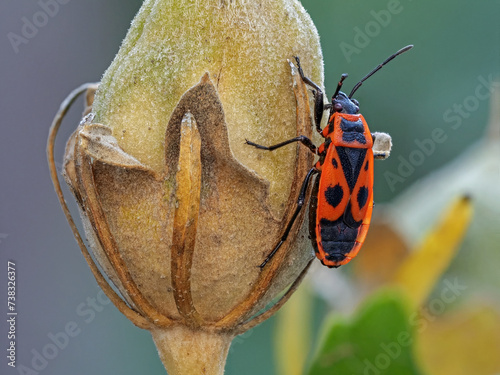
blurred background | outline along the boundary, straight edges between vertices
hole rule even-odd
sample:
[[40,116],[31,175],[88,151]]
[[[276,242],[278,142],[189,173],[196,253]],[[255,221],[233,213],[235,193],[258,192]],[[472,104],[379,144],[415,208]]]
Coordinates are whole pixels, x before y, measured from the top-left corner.
[[[417,369],[407,373],[499,375],[500,321],[500,95],[493,94],[494,81],[500,80],[500,0],[473,3],[465,0],[422,1],[400,0],[369,1],[303,0],[303,4],[318,28],[324,55],[326,95],[332,95],[341,73],[348,72],[347,90],[385,58],[408,43],[416,47],[369,79],[355,95],[372,131],[390,132],[394,145],[390,159],[375,164],[375,222],[367,240],[365,261],[335,270],[319,269],[305,283],[299,295],[293,297],[289,308],[232,342],[226,374],[283,374],[292,372],[284,367],[282,349],[296,350],[295,373],[332,373],[318,371],[318,338],[325,334],[324,321],[341,314],[354,327],[360,308],[378,287],[401,280],[401,269],[412,269],[411,254],[419,250],[429,251],[419,269],[430,274],[416,284],[430,284],[417,303],[410,292],[410,298],[427,315],[425,320],[409,316],[405,323],[417,338],[409,356]],[[4,286],[7,260],[15,261],[17,269],[18,316],[17,371],[8,367],[4,356],[0,365],[2,375],[19,373],[21,364],[41,374],[165,374],[149,333],[136,328],[104,298],[81,255],[60,208],[49,177],[45,151],[48,129],[62,99],[81,83],[98,81],[116,53],[142,0],[70,0],[51,13],[35,1],[1,1],[0,6],[0,106],[2,134],[0,152],[0,277]],[[362,361],[363,367],[344,367],[343,374],[389,374],[391,368],[376,351],[372,361]],[[58,138],[66,140],[79,120],[82,103],[73,107]],[[79,332],[60,348],[46,346],[74,321]],[[474,212],[471,221],[458,196],[470,195]],[[441,258],[430,250],[433,241],[445,241]],[[4,315],[0,329],[2,348],[8,347]],[[286,322],[304,329],[295,333],[288,331]],[[378,352],[390,357],[390,352],[376,344]],[[25,24],[34,20],[39,26],[27,30]],[[56,150],[60,158],[64,147],[62,140]],[[441,224],[444,229],[425,242]],[[478,357],[469,353],[474,351],[483,353]],[[456,298],[445,295],[450,289]]]

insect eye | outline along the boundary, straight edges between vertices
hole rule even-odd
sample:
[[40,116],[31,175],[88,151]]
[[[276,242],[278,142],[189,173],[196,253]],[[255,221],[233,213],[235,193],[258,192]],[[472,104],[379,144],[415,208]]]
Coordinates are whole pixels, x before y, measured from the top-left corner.
[[343,107],[341,103],[336,102],[333,107],[336,112],[341,112],[343,109]]

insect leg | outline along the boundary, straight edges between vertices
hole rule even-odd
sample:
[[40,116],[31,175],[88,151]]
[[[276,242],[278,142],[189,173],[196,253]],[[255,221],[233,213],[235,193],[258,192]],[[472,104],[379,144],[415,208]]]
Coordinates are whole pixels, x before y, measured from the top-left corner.
[[293,138],[278,144],[270,146],[269,147],[256,144],[256,143],[246,140],[246,144],[256,147],[256,148],[271,151],[289,144],[295,142],[300,142],[310,149],[313,153],[317,154],[317,149],[310,139],[304,136],[299,136],[294,138]]
[[322,131],[321,126],[321,122],[325,108],[323,96],[323,93],[320,87],[310,79],[304,75],[302,68],[300,64],[300,59],[295,55],[295,59],[297,63],[299,73],[303,81],[310,86],[314,88],[313,95],[314,93],[314,115],[316,128],[319,133],[323,132]]
[[290,231],[297,217],[305,202],[306,195],[307,189],[311,180],[311,177],[315,174],[319,172],[316,168],[312,168],[308,173],[305,178],[301,188],[297,202],[297,207],[284,232],[279,242],[273,250],[259,266],[262,269],[271,259],[276,253],[281,246],[287,238]]

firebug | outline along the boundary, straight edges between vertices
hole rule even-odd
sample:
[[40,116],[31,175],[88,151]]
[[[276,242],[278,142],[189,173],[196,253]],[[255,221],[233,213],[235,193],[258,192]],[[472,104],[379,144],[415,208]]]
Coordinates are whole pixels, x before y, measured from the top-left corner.
[[[325,141],[317,148],[310,139],[304,136],[299,136],[275,145],[266,147],[247,140],[246,143],[259,149],[272,151],[294,142],[300,142],[320,157],[307,174],[300,190],[296,209],[280,240],[259,267],[262,269],[271,259],[286,239],[297,216],[305,203],[307,190],[313,176],[317,174],[311,195],[309,226],[310,235],[316,255],[324,266],[336,268],[347,263],[357,255],[365,239],[370,224],[373,206],[373,166],[374,156],[372,148],[374,139],[363,116],[359,112],[359,102],[351,97],[365,81],[395,57],[411,49],[414,45],[408,45],[389,57],[359,81],[348,95],[340,91],[347,74],[342,74],[330,104],[324,104],[323,93],[320,87],[304,75],[299,58],[295,57],[299,74],[304,82],[313,88],[314,98],[314,116],[316,129]],[[322,114],[329,108],[329,120],[325,128],[321,129]]]

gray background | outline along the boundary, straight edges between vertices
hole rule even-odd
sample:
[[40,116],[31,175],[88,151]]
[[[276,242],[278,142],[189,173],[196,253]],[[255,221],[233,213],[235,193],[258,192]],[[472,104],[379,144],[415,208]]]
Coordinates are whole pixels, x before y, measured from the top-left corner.
[[[164,374],[163,369],[148,333],[135,328],[111,305],[97,301],[95,307],[89,307],[99,290],[74,240],[60,208],[49,177],[45,154],[46,138],[51,121],[63,98],[81,83],[98,80],[113,58],[141,1],[135,0],[71,0],[59,9],[27,44],[21,44],[17,54],[7,36],[10,31],[20,35],[24,17],[31,19],[41,8],[36,1],[3,0],[0,4],[0,118],[1,124],[0,171],[0,353],[7,345],[5,318],[6,309],[5,276],[7,258],[17,263],[17,298],[18,315],[17,364],[32,367],[31,359],[51,342],[48,335],[62,331],[69,322],[75,322],[81,331],[46,366],[39,374]],[[473,93],[479,77],[499,73],[499,1],[401,1],[402,10],[348,62],[338,46],[343,41],[352,44],[356,26],[363,27],[374,18],[370,12],[386,8],[389,1],[352,2],[324,0],[302,2],[318,26],[324,52],[327,89],[330,96],[341,73],[350,72],[348,88],[390,53],[409,43],[417,45],[401,62],[395,63],[366,83],[357,96],[373,130],[389,131],[396,141],[392,158],[376,169],[376,193],[379,201],[389,200],[420,177],[451,160],[465,147],[480,137],[486,124],[488,101],[481,101],[477,110],[470,113],[460,131],[450,133],[450,139],[403,183],[391,191],[381,176],[386,171],[396,171],[398,155],[407,155],[415,139],[427,137],[436,126],[450,126],[443,122],[443,112]],[[272,319],[235,341],[230,351],[227,374],[273,374],[271,336],[274,323]],[[63,126],[56,151],[60,159],[65,141],[77,123],[82,109],[80,101],[71,112]],[[3,353],[0,357],[0,373],[17,374],[7,366]],[[319,321],[324,307],[318,302],[315,310]]]

